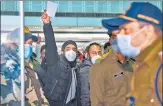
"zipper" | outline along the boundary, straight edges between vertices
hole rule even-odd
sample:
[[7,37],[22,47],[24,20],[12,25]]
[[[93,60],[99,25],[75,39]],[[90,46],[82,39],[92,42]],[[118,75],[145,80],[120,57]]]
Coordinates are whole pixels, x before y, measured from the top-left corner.
[[56,80],[54,85],[50,93],[51,96],[53,92],[58,81],[59,80]]
[[[59,78],[58,77],[54,84],[50,93],[51,96],[55,88],[57,83],[58,83]],[[56,69],[58,70],[58,64]],[[58,74],[58,76],[59,76],[59,75]]]

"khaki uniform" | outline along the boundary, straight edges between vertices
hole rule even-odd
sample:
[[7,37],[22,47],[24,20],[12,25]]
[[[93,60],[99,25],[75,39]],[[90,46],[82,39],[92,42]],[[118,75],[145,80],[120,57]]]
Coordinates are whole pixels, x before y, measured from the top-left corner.
[[[1,64],[2,68],[1,69],[1,84],[0,82],[1,89],[1,93],[0,97],[1,99],[0,104],[3,106],[19,106],[21,103],[21,92],[20,87],[21,89],[20,72],[19,74],[20,70],[19,64],[15,64],[17,63],[11,58],[6,58],[9,57],[6,53],[3,58],[6,60],[6,63]],[[47,106],[48,104],[47,100],[46,99],[43,94],[42,89],[38,80],[37,75],[30,66],[32,66],[32,64],[28,63],[30,64],[25,63],[25,76],[24,74],[25,80],[25,106]],[[11,68],[13,67],[14,67],[13,70]],[[12,67],[10,68],[7,67]],[[9,64],[10,62],[10,66]]]
[[[133,96],[135,99],[136,106],[160,106],[160,105],[156,96],[155,90],[154,88],[156,72],[157,72],[158,68],[161,63],[161,61],[158,54],[162,49],[162,37],[158,40],[156,41],[136,58],[136,62],[134,65],[134,71],[133,76],[131,82],[131,86],[132,90],[130,95],[129,93],[129,96]],[[159,89],[158,89],[161,96],[162,96],[162,71],[159,76],[159,82],[158,80]]]
[[25,106],[47,106],[49,105],[47,100],[44,95],[40,84],[38,78],[37,74],[34,72],[31,66],[33,65],[30,63],[29,64],[25,63],[25,67],[26,65],[25,70],[26,68],[25,75],[25,87],[26,91],[25,89],[26,103],[28,100],[28,105]]
[[112,49],[109,49],[109,52],[105,54],[102,55],[100,59],[99,57],[96,61],[96,63],[100,63],[111,53],[113,53]]
[[112,50],[105,59],[100,62],[100,64],[98,64],[94,65],[91,69],[90,76],[90,89],[91,105],[94,106],[124,106],[126,103],[126,96],[130,91],[130,87],[129,85],[132,72],[126,71],[123,68],[121,63],[117,62],[117,59]]

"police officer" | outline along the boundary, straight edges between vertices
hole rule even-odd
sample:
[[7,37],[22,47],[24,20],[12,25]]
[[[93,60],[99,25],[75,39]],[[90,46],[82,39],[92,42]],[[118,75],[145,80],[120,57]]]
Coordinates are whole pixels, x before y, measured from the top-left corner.
[[[128,102],[127,106],[128,105],[145,106],[160,106],[162,103],[161,97],[162,95],[162,73],[156,77],[156,73],[160,71],[157,71],[162,62],[159,57],[159,52],[162,51],[162,17],[163,15],[160,9],[152,4],[143,2],[133,2],[128,10],[118,18],[110,20],[108,23],[110,25],[120,25],[120,30],[117,36],[117,41],[118,47],[123,55],[131,57],[135,57],[136,61],[136,62],[133,67],[134,71],[133,76],[131,80],[131,91],[129,95],[127,96]],[[157,78],[159,80],[154,80]]]
[[33,42],[37,42],[38,40],[38,38],[30,33],[30,31],[28,27],[24,27],[25,33],[25,38],[24,36],[25,40],[25,74],[26,78],[25,81],[25,85],[26,101],[32,106],[43,106],[41,105],[45,106],[49,104],[48,103],[45,97],[44,97],[42,89],[40,83],[38,79],[38,77],[34,70],[39,66],[39,62],[36,59],[32,58],[33,54],[32,44]]
[[130,58],[127,58],[119,53],[119,51],[117,48],[116,38],[116,34],[119,32],[118,27],[114,28],[107,25],[106,24],[108,20],[103,19],[102,22],[103,26],[113,33],[110,33],[110,37],[109,41],[111,45],[111,49],[105,58],[101,59],[100,63],[95,65],[91,68],[90,77],[90,87],[91,101],[91,105],[94,106],[124,106],[126,101],[125,95],[126,95],[129,93],[130,89],[129,83],[132,73],[132,67],[131,67],[134,62],[134,60],[130,60]]

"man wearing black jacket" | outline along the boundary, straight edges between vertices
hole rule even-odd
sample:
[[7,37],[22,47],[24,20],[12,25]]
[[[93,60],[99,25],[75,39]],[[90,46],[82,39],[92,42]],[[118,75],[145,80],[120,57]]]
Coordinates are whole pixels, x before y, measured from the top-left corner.
[[41,75],[39,75],[41,79],[43,84],[43,88],[46,98],[47,98],[50,105],[51,106],[77,106],[76,99],[76,87],[77,83],[76,76],[76,66],[77,50],[77,46],[75,42],[71,40],[65,42],[62,47],[63,55],[58,55],[56,43],[52,27],[50,20],[50,18],[46,12],[45,10],[41,18],[44,24],[43,29],[45,37],[45,57],[42,64],[43,64],[47,67],[46,68],[42,67],[43,70],[44,68],[44,73],[38,73]]

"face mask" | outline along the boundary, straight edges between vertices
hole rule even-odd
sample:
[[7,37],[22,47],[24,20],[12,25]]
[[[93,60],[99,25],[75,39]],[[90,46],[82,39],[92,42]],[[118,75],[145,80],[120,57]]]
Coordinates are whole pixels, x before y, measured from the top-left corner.
[[95,56],[93,56],[91,60],[92,63],[95,64],[97,59],[101,58],[101,56],[97,55]]
[[118,53],[120,53],[120,51],[117,45],[117,40],[113,40],[111,43],[111,46],[114,51]]
[[75,60],[77,55],[76,52],[75,52],[72,50],[68,51],[65,53],[65,55],[66,59],[71,62],[73,62]]
[[25,44],[24,51],[25,49],[24,54],[25,59],[29,59],[32,55],[32,46],[28,44]]
[[117,44],[121,54],[128,57],[134,57],[140,54],[140,50],[142,49],[134,47],[131,45],[132,35],[124,35],[120,34],[118,35],[117,36]]

